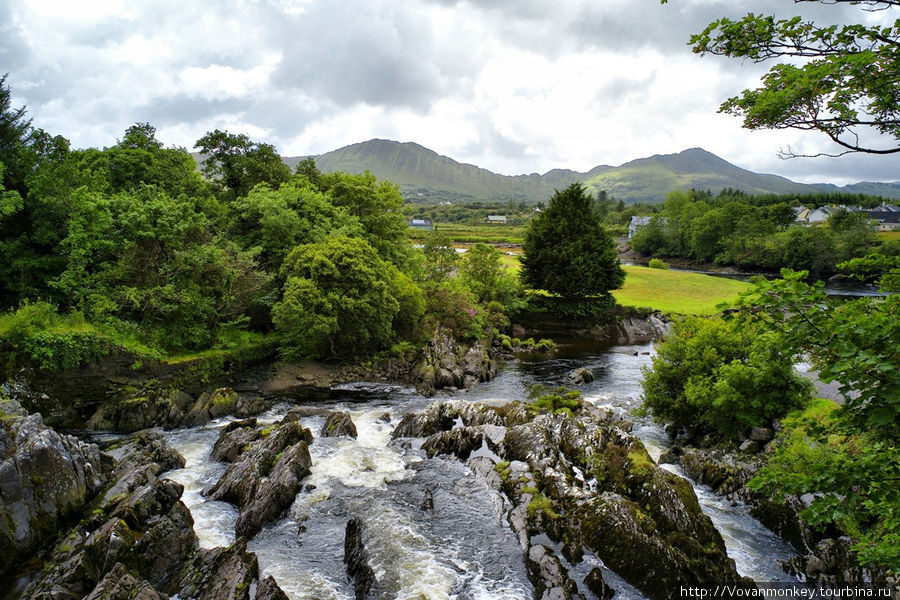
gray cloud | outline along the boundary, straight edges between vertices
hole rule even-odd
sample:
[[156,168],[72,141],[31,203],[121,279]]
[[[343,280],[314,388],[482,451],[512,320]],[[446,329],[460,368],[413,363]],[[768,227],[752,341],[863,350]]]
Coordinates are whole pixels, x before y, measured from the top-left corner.
[[[215,0],[200,4],[163,0],[148,4],[126,3],[124,14],[100,14],[96,19],[34,16],[33,7],[19,0],[0,3],[0,65],[7,65],[15,97],[27,104],[36,124],[73,138],[74,146],[109,145],[134,121],[148,121],[177,135],[191,136],[200,128],[239,124],[251,131],[266,131],[270,141],[303,152],[296,139],[337,146],[363,139],[360,123],[366,123],[366,136],[389,136],[415,141],[434,140],[457,125],[466,133],[441,152],[490,167],[492,162],[513,173],[576,165],[548,163],[546,157],[576,156],[564,145],[583,129],[597,135],[608,113],[641,115],[632,126],[645,128],[618,134],[620,156],[603,155],[603,162],[619,163],[639,155],[673,150],[641,146],[653,134],[660,140],[685,140],[685,130],[666,132],[668,124],[707,122],[721,101],[751,84],[768,67],[717,57],[692,57],[686,40],[719,16],[740,17],[749,10],[786,17],[799,13],[827,22],[858,21],[865,16],[858,7],[769,0],[747,2],[672,0],[662,7],[657,0],[602,2],[591,0],[361,0],[299,2],[300,11],[286,11],[280,3]],[[796,178],[897,179],[896,158],[850,157],[836,161],[780,161],[772,153],[735,163]],[[558,107],[547,98],[566,100],[555,90],[571,90],[594,100],[579,114],[562,114],[581,103]],[[704,81],[674,80],[659,55],[692,65],[688,72]],[[616,61],[632,60],[633,72],[623,74]],[[656,55],[655,64],[639,62],[642,55]],[[194,139],[165,140],[188,146]],[[542,75],[526,71],[533,62]],[[427,135],[431,118],[439,125]],[[722,147],[742,147],[733,141]]]

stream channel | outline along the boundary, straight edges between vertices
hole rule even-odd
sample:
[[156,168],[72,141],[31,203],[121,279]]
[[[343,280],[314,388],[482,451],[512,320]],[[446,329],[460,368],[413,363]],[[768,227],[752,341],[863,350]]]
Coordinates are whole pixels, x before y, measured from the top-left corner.
[[[641,403],[641,367],[649,363],[653,345],[602,347],[581,341],[562,342],[555,354],[527,356],[501,364],[497,377],[466,392],[439,392],[435,398],[425,398],[411,389],[394,385],[361,383],[338,387],[324,407],[350,412],[358,430],[358,439],[317,437],[325,418],[319,415],[300,420],[316,437],[311,446],[312,472],[286,516],[249,540],[248,549],[258,554],[262,574],[272,575],[293,600],[353,600],[354,592],[343,565],[345,524],[352,517],[359,517],[367,524],[369,557],[378,578],[401,599],[529,600],[534,596],[520,548],[506,520],[503,499],[454,457],[427,458],[417,444],[391,440],[390,433],[405,413],[422,410],[435,400],[449,397],[501,404],[526,397],[530,384],[564,385],[566,373],[581,366],[593,371],[595,381],[578,387],[587,402],[629,411]],[[202,427],[166,432],[166,438],[187,460],[185,468],[165,474],[185,485],[183,500],[190,509],[203,548],[232,544],[238,511],[230,504],[206,500],[200,492],[219,478],[227,465],[209,461],[209,454],[227,417]],[[721,533],[739,572],[758,581],[794,581],[780,569],[778,561],[793,557],[793,549],[749,516],[746,507],[720,499],[703,485],[693,485],[701,505]],[[634,432],[643,442],[655,460],[670,444],[661,427],[651,423],[635,423]],[[618,600],[645,597],[604,567],[604,579],[617,590]],[[599,561],[587,552],[583,562],[572,567],[571,576],[578,583]],[[262,423],[277,421],[294,405],[283,402],[259,417]],[[423,510],[423,501],[433,497],[433,510]],[[586,598],[595,598],[587,589],[581,589]],[[664,466],[681,476],[677,466]],[[298,397],[296,404],[313,404]]]

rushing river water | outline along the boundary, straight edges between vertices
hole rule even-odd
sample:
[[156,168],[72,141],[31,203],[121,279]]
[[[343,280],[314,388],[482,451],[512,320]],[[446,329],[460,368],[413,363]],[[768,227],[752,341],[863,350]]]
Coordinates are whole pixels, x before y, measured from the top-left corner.
[[[358,439],[316,437],[310,448],[313,470],[286,517],[258,533],[247,546],[258,555],[262,572],[272,575],[293,600],[351,600],[355,597],[343,565],[344,535],[347,519],[358,515],[367,525],[371,563],[378,577],[401,599],[507,600],[533,598],[533,589],[525,570],[522,552],[506,521],[504,500],[454,457],[426,458],[415,442],[391,441],[390,432],[405,413],[420,410],[448,393],[429,400],[402,386],[374,385],[366,401],[352,400],[349,393],[328,403],[327,407],[350,412],[358,430]],[[601,348],[574,342],[562,345],[555,355],[527,357],[504,364],[494,380],[452,397],[500,404],[525,397],[530,384],[562,385],[567,373],[578,366],[592,370],[596,380],[579,388],[588,402],[628,411],[639,405],[641,368],[649,362],[652,346]],[[221,477],[226,465],[209,461],[210,452],[226,419],[203,427],[169,432],[166,438],[187,459],[186,467],[166,475],[186,485],[183,499],[191,511],[202,547],[213,547],[233,543],[237,509],[228,503],[207,501],[200,492]],[[722,534],[740,573],[761,581],[790,581],[777,562],[793,555],[791,548],[748,515],[746,507],[733,505],[695,484],[700,504]],[[655,460],[668,444],[664,431],[652,424],[638,424],[634,430]],[[607,569],[604,578],[617,590],[619,599],[644,597]],[[581,565],[572,565],[573,580],[579,581],[599,562],[588,555]],[[260,417],[261,422],[276,422],[291,406],[282,403]],[[325,417],[311,417],[300,420],[317,436]],[[584,588],[586,598],[594,597]]]

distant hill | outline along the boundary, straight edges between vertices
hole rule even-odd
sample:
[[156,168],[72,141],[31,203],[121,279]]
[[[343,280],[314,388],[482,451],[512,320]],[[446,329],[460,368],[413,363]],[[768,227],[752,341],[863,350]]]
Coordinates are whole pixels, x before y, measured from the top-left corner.
[[813,184],[817,187],[827,192],[837,192],[869,195],[874,196],[879,196],[887,198],[900,199],[900,181],[891,183],[879,182],[861,182],[838,187],[832,184]]
[[[380,179],[386,179],[398,184],[406,200],[417,202],[523,202],[531,204],[547,200],[556,189],[561,189],[574,182],[582,182],[595,191],[605,190],[617,199],[633,202],[661,202],[667,193],[675,189],[707,189],[717,192],[724,188],[733,188],[752,193],[797,194],[848,192],[900,198],[900,183],[862,183],[841,187],[825,184],[810,185],[798,183],[776,175],[756,173],[736,166],[703,149],[694,148],[675,154],[660,155],[634,160],[617,167],[600,165],[585,173],[564,169],[555,169],[543,174],[510,176],[500,175],[474,165],[461,163],[415,143],[373,139],[313,157],[319,169],[325,172],[343,171],[358,173],[368,170]],[[293,169],[303,157],[285,157],[284,161]]]

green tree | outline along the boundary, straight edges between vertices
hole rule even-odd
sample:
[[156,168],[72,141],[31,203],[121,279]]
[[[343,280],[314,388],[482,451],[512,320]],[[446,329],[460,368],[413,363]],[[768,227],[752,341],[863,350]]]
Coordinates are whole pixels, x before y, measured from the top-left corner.
[[[346,358],[385,348],[395,339],[395,325],[411,331],[425,309],[421,292],[392,265],[381,258],[376,250],[363,239],[336,236],[319,243],[300,245],[290,252],[281,269],[286,280],[282,300],[273,307],[273,323],[282,336],[282,354],[288,359],[309,358]],[[418,313],[400,315],[401,306]]]
[[245,134],[234,134],[216,129],[206,134],[196,142],[195,147],[206,157],[203,163],[202,172],[211,181],[218,186],[228,200],[244,196],[258,183],[267,183],[274,188],[291,179],[291,171],[283,162],[272,145],[253,141]]
[[[900,464],[898,448],[900,441],[900,355],[897,350],[900,339],[900,295],[835,302],[827,299],[821,282],[811,285],[804,282],[805,272],[782,271],[782,279],[757,283],[755,288],[741,296],[731,317],[738,327],[754,327],[778,336],[784,352],[810,360],[824,382],[838,381],[845,403],[830,410],[827,419],[808,416],[788,430],[769,464],[751,484],[758,489],[779,499],[786,494],[814,494],[814,501],[801,515],[813,525],[835,527],[855,539],[860,564],[883,566],[895,574],[900,572]],[[881,267],[859,260],[846,268],[855,269]]]
[[609,294],[611,290],[620,288],[626,276],[620,265],[612,239],[601,224],[592,208],[592,199],[582,184],[574,183],[564,190],[556,192],[551,198],[547,209],[533,219],[527,231],[523,252],[521,276],[524,283],[533,288],[546,290],[564,297],[575,298]]
[[445,234],[434,229],[426,234],[423,246],[424,263],[422,271],[422,281],[427,282],[440,282],[445,280],[453,274],[460,262],[460,258],[450,238]]
[[406,219],[402,213],[403,199],[397,185],[387,181],[378,182],[374,175],[367,171],[363,174],[333,173],[320,176],[320,187],[326,191],[329,198],[335,206],[344,208],[352,215],[358,218],[363,227],[363,237],[378,251],[379,255],[401,268],[405,267],[411,256],[411,250],[407,233],[408,227]]
[[23,162],[23,152],[29,144],[32,131],[31,119],[26,117],[26,109],[25,105],[15,110],[12,106],[12,93],[6,82],[8,74],[4,74],[0,79],[0,162],[4,163],[6,168],[1,183],[7,190],[17,192],[23,197],[27,195],[26,179],[27,169]]
[[498,249],[483,243],[476,243],[465,254],[461,269],[461,276],[478,301],[484,304],[495,302],[506,304],[518,293],[517,282],[513,276],[509,274],[501,259],[502,255]]
[[111,196],[82,187],[73,194],[73,212],[67,224],[67,235],[60,245],[65,269],[52,286],[63,294],[70,307],[80,310],[95,321],[116,320],[137,323],[160,346],[168,349],[209,347],[222,324],[237,321],[266,290],[270,277],[257,269],[255,252],[242,250],[233,243],[215,238],[208,219],[192,201],[183,197],[173,199],[150,185],[135,192],[122,192]]
[[[844,25],[822,25],[797,17],[783,19],[751,13],[739,20],[724,18],[714,21],[702,32],[691,37],[694,52],[751,60],[755,62],[777,61],[763,78],[761,86],[725,100],[719,111],[743,117],[746,129],[780,129],[789,128],[822,132],[842,149],[837,155],[855,152],[886,154],[900,151],[900,87],[896,84],[900,76],[900,20],[887,25],[848,24]],[[856,3],[865,11],[892,10],[899,4],[894,0],[868,0]],[[882,145],[867,142],[866,132],[874,132],[894,140]],[[844,4],[847,0],[802,0],[830,4]],[[782,152],[782,156],[795,156],[789,149]]]
[[714,433],[728,438],[740,433],[747,433],[751,427],[769,426],[772,421],[801,406],[810,393],[810,383],[794,374],[792,355],[780,348],[777,336],[765,333],[754,327],[736,327],[719,319],[693,317],[675,324],[671,333],[658,347],[650,369],[645,369],[643,384],[645,399],[644,405],[658,421],[689,427],[697,434]]
[[247,248],[257,247],[261,249],[260,263],[273,272],[277,272],[288,253],[296,246],[323,241],[327,236],[340,235],[361,238],[363,231],[361,223],[343,207],[335,207],[327,196],[303,177],[296,176],[275,190],[267,185],[258,185],[246,195],[235,200],[232,205],[235,219],[232,230],[237,241]]

